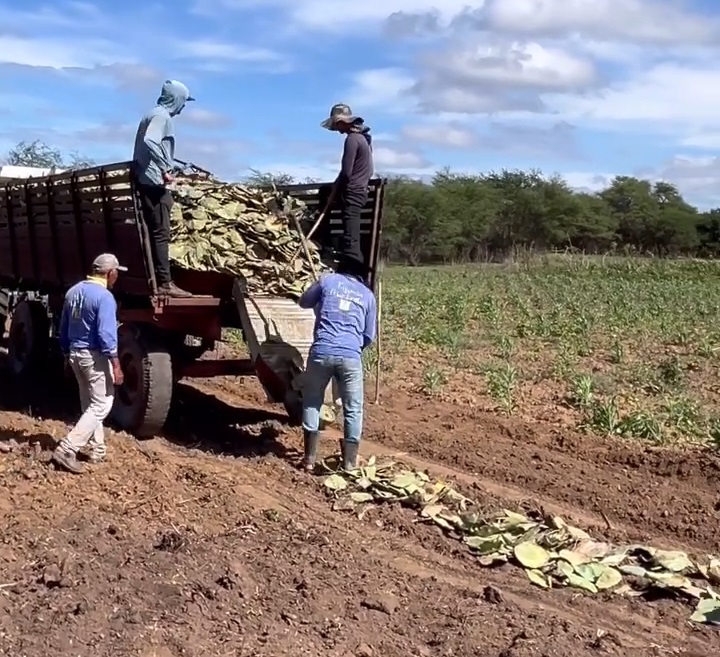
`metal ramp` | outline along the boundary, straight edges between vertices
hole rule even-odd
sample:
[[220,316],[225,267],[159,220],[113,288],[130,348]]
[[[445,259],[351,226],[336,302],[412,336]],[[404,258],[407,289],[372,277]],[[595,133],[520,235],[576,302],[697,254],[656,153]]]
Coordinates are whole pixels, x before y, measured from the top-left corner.
[[[233,293],[246,343],[258,378],[271,402],[284,404],[292,420],[300,422],[302,414],[302,394],[306,360],[312,343],[315,318],[314,311],[300,308],[293,300],[266,295],[248,293],[242,280],[236,278],[233,285]],[[335,420],[332,408],[335,397],[334,386],[328,386],[325,395],[325,408],[322,416],[326,423]]]

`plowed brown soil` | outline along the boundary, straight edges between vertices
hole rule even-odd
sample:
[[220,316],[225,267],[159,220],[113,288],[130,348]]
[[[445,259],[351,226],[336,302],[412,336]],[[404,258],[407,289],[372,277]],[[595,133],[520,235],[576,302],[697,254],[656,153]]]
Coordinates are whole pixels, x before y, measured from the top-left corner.
[[[160,657],[325,655],[498,657],[707,656],[720,654],[720,638],[715,630],[688,624],[690,609],[680,602],[582,595],[570,590],[540,591],[514,568],[482,570],[463,546],[431,527],[416,523],[411,511],[390,506],[373,508],[363,519],[333,511],[318,479],[295,470],[300,433],[286,426],[278,410],[267,405],[255,381],[201,381],[181,391],[166,436],[142,443],[110,431],[110,460],[78,478],[56,471],[46,462],[75,411],[74,402],[53,385],[33,392],[34,405],[26,403],[27,391],[5,388],[0,416],[0,469],[2,533],[0,541],[0,653],[17,656],[121,656]],[[489,507],[526,503],[563,513],[599,535],[644,540],[703,552],[717,549],[718,460],[709,453],[663,451],[576,434],[556,434],[551,427],[506,420],[387,388],[378,406],[369,405],[364,453],[405,453],[403,458],[451,480]],[[331,452],[336,443],[328,438],[322,448]]]

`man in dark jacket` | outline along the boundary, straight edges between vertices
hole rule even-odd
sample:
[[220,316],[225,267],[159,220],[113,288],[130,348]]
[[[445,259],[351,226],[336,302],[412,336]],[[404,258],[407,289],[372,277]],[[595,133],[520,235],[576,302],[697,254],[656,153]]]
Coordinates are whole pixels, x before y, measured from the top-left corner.
[[374,172],[374,166],[370,128],[364,125],[364,120],[353,114],[349,106],[345,104],[336,104],[331,108],[329,117],[320,125],[324,128],[345,135],[345,140],[342,157],[340,173],[334,183],[325,211],[329,211],[339,200],[341,209],[344,232],[342,248],[342,255],[362,262],[363,258],[360,241],[361,212],[368,199],[368,184]]
[[158,290],[161,295],[180,298],[193,296],[175,285],[171,278],[169,258],[170,226],[173,198],[168,186],[174,181],[173,174],[177,167],[174,157],[175,147],[175,133],[172,119],[181,113],[187,102],[194,101],[185,85],[175,80],[167,80],[164,84],[156,106],[142,118],[139,124],[135,141],[133,163],[143,210],[143,215],[150,234]]

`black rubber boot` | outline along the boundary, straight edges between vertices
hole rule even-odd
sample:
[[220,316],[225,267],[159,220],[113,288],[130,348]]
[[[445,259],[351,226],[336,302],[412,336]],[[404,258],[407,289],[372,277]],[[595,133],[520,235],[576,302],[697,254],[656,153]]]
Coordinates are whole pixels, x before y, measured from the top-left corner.
[[351,471],[357,469],[359,447],[359,443],[352,443],[344,442],[342,448],[343,469],[346,471]]
[[306,471],[311,472],[314,470],[317,457],[319,442],[319,432],[313,432],[305,430],[304,433],[304,456],[302,466]]

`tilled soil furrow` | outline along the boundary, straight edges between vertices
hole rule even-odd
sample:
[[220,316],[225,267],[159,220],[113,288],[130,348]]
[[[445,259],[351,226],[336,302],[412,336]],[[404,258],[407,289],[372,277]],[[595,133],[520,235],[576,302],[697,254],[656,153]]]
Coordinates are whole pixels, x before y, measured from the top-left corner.
[[390,507],[374,509],[364,521],[332,510],[317,479],[294,470],[286,461],[271,457],[253,459],[215,458],[155,441],[140,446],[128,438],[113,438],[113,461],[80,479],[54,472],[31,456],[12,456],[2,480],[14,506],[5,513],[3,571],[16,583],[1,594],[0,649],[34,657],[49,650],[62,655],[208,655],[228,654],[279,655],[485,655],[489,657],[574,656],[637,654],[642,657],[659,654],[653,644],[665,649],[714,647],[715,636],[707,631],[691,632],[684,628],[685,609],[663,603],[649,605],[617,600],[591,600],[568,591],[537,592],[517,573],[480,570],[461,546],[429,527],[413,525],[410,512]]
[[[613,526],[622,527],[633,540],[659,539],[668,544],[686,545],[711,552],[718,549],[720,534],[717,530],[720,514],[717,497],[720,486],[720,461],[716,455],[696,449],[672,450],[625,441],[548,430],[506,418],[458,409],[442,402],[421,401],[397,392],[390,407],[369,405],[367,439],[410,453],[415,457],[438,462],[481,478],[486,488],[508,487],[544,501],[574,508],[574,517],[606,516]],[[398,412],[404,406],[410,410]]]
[[[654,606],[640,601],[634,602],[608,596],[592,598],[565,589],[549,593],[535,591],[519,572],[506,569],[496,571],[480,568],[469,552],[433,527],[416,524],[413,512],[400,510],[392,515],[395,525],[380,518],[374,523],[372,510],[367,519],[359,520],[350,514],[332,511],[330,502],[323,498],[321,488],[316,478],[298,474],[288,464],[277,459],[272,459],[246,473],[254,482],[244,482],[239,490],[262,505],[271,503],[273,508],[289,512],[294,519],[343,537],[343,542],[363,546],[363,551],[403,574],[439,582],[467,595],[468,590],[481,598],[489,585],[502,592],[504,599],[519,610],[564,618],[574,625],[592,628],[599,634],[610,632],[628,649],[650,650],[653,644],[701,650],[718,638],[714,632],[701,632],[697,639],[688,634],[686,623],[691,608],[665,601]],[[453,552],[452,558],[441,554],[437,549]],[[428,544],[436,549],[426,549]]]
[[[372,506],[363,518],[333,510],[319,479],[294,469],[301,441],[298,431],[288,429],[261,400],[257,385],[198,382],[196,389],[220,399],[194,399],[179,411],[168,438],[141,443],[120,435],[112,435],[110,461],[79,478],[57,473],[44,463],[53,439],[65,430],[62,422],[30,419],[16,413],[3,415],[21,446],[0,459],[2,537],[0,547],[0,654],[163,657],[327,655],[348,656],[567,657],[684,655],[697,657],[720,653],[720,638],[714,630],[688,623],[690,608],[674,601],[584,595],[568,588],[545,592],[532,586],[518,568],[483,569],[463,544],[444,535],[434,526],[418,523],[413,512],[393,505]],[[714,485],[717,481],[712,458],[695,470],[692,452],[680,455],[644,449],[590,437],[566,437],[429,400],[422,404],[398,394],[391,407],[369,405],[366,452],[401,456],[404,462],[452,482],[490,508],[530,502],[612,540],[641,539],[656,545],[713,550]],[[323,451],[335,451],[337,433],[327,432]],[[23,447],[22,435],[32,435],[37,447]]]
[[[404,460],[473,487],[494,498],[512,502],[531,501],[619,541],[628,540],[711,553],[720,548],[720,508],[717,497],[720,486],[720,461],[716,456],[693,450],[681,451],[656,448],[595,436],[551,435],[507,418],[466,411],[442,402],[418,399],[395,391],[391,404],[367,405],[367,428],[363,449],[365,453],[403,454]],[[272,411],[255,387],[244,383],[238,390],[221,382],[193,382],[194,387],[236,409],[264,407]],[[334,449],[340,434],[336,429],[326,432],[325,449]],[[300,437],[285,434],[282,442],[300,448]]]

